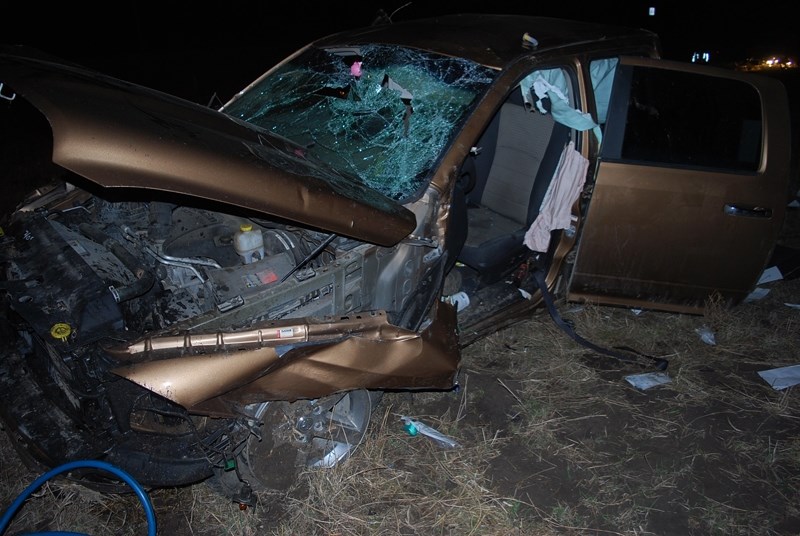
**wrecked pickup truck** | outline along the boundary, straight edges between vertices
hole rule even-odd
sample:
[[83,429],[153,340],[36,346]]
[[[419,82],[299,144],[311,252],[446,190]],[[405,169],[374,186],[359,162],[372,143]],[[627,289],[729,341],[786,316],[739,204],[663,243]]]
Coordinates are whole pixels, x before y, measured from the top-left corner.
[[[11,46],[0,53],[2,172],[7,206],[1,219],[0,414],[18,449],[33,467],[46,468],[80,458],[113,462],[148,487],[171,486],[212,479],[233,497],[286,484],[280,469],[335,466],[362,441],[372,411],[385,390],[448,390],[456,385],[461,347],[529,316],[550,292],[567,300],[696,313],[713,294],[734,305],[750,292],[768,261],[782,223],[789,181],[789,116],[785,88],[774,80],[712,67],[661,61],[657,36],[643,30],[514,15],[456,15],[373,26],[317,39],[276,65],[216,110]],[[114,478],[88,471],[80,475],[84,484],[114,490]]]

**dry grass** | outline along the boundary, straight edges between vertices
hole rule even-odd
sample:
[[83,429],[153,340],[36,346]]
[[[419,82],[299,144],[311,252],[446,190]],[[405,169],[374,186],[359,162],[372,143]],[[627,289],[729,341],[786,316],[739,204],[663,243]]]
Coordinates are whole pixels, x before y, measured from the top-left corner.
[[[582,336],[604,347],[631,347],[643,353],[668,359],[671,383],[640,392],[627,383],[624,376],[648,370],[593,353],[561,333],[544,312],[466,348],[458,392],[387,394],[372,419],[367,440],[349,460],[332,470],[303,473],[294,489],[281,496],[260,495],[258,506],[243,511],[202,484],[186,488],[154,491],[151,495],[162,534],[299,535],[553,535],[557,534],[684,535],[779,535],[800,533],[800,404],[796,388],[776,392],[756,372],[799,362],[800,312],[784,304],[800,302],[800,279],[774,283],[767,298],[728,310],[711,301],[703,317],[590,306],[561,305],[562,312]],[[8,534],[37,530],[82,531],[91,534],[145,534],[147,521],[136,497],[100,495],[67,482],[48,482],[18,513]],[[24,469],[4,436],[0,461],[0,503],[7,506],[37,475]],[[399,415],[411,415],[458,440],[462,448],[446,449],[424,436],[408,436]],[[696,330],[706,327],[715,334],[716,345],[703,343]]]
[[509,505],[490,489],[486,474],[487,460],[497,455],[498,440],[491,438],[457,449],[443,449],[422,436],[411,438],[399,427],[394,404],[390,404],[383,411],[382,419],[373,428],[371,436],[348,468],[346,464],[331,471],[307,473],[301,477],[310,490],[306,497],[292,500],[292,513],[289,524],[279,534],[333,534],[350,535],[373,534],[449,534],[457,531],[463,534],[508,534],[512,527],[507,512]]

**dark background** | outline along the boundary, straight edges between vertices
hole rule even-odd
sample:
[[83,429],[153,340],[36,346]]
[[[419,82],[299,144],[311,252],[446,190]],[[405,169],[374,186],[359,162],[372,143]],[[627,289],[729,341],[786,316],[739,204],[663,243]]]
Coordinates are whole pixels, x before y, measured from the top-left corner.
[[[426,16],[462,12],[513,13],[567,18],[644,27],[655,31],[662,37],[663,57],[688,61],[694,51],[710,51],[713,63],[729,63],[752,56],[797,54],[800,46],[791,10],[796,3],[770,0],[735,5],[731,2],[689,2],[682,0],[595,2],[533,1],[526,3],[497,1],[381,2],[259,2],[253,1],[206,4],[184,1],[108,3],[91,6],[65,2],[52,5],[34,2],[8,6],[0,15],[0,43],[29,46],[123,79],[207,104],[215,93],[224,101],[275,63],[312,39],[342,30],[371,24],[381,8],[396,21]],[[656,16],[647,16],[650,5],[656,8]]]

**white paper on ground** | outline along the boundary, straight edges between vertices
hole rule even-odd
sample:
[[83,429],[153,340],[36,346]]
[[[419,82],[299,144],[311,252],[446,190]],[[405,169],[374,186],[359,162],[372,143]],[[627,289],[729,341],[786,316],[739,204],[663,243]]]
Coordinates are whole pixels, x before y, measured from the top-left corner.
[[672,382],[671,379],[666,372],[652,372],[650,373],[645,373],[626,376],[625,378],[630,384],[639,389],[644,390],[656,386]]
[[746,298],[745,296],[744,302],[750,302],[759,300],[764,298],[771,290],[761,287],[756,287]]
[[757,372],[774,390],[779,390],[794,386],[800,383],[800,365],[790,365],[792,366],[781,367]]
[[779,280],[784,279],[780,270],[777,266],[773,266],[764,270],[760,278],[757,283],[757,285]]

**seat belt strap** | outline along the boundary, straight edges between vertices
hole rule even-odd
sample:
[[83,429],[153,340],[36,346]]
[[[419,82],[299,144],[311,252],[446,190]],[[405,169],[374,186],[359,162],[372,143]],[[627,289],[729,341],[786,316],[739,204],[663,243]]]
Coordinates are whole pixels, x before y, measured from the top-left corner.
[[598,353],[605,355],[627,362],[643,366],[647,366],[641,363],[641,358],[649,359],[655,362],[655,367],[659,370],[663,371],[667,369],[669,362],[665,359],[646,355],[628,348],[629,353],[621,352],[616,349],[606,348],[593,343],[587,340],[576,333],[571,325],[561,317],[554,303],[553,297],[546,285],[545,278],[545,274],[543,270],[536,270],[533,275],[541,292],[543,300],[550,316],[557,326],[570,336],[574,340],[583,346],[588,348]]

